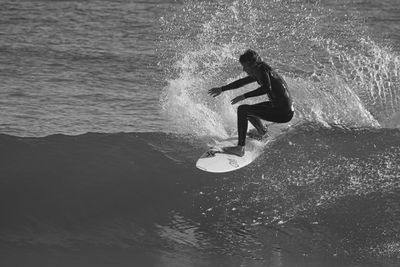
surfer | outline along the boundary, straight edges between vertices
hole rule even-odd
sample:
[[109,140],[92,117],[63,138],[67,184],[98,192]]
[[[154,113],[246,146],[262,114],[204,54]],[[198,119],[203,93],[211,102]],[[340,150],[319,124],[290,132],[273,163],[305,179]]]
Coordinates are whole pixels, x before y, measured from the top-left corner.
[[261,87],[236,97],[231,100],[232,105],[251,97],[260,96],[266,94],[270,100],[252,105],[246,104],[238,106],[237,113],[238,141],[238,146],[227,147],[223,148],[224,153],[233,154],[239,156],[243,156],[245,152],[245,144],[248,125],[249,120],[257,131],[260,136],[264,136],[267,132],[260,119],[271,122],[280,123],[288,122],[292,119],[294,112],[291,96],[286,83],[282,77],[266,63],[262,61],[261,57],[254,51],[250,49],[240,56],[239,61],[248,76],[221,87],[217,87],[213,88],[208,91],[209,95],[215,97],[221,94],[222,92],[239,88],[250,83],[257,82]]

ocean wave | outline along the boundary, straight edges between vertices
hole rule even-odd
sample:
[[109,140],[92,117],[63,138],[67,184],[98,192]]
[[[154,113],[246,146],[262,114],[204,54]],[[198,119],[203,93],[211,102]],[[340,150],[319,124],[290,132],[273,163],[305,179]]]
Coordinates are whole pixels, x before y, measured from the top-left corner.
[[[393,194],[399,191],[399,142],[400,132],[396,129],[351,129],[334,126],[328,128],[316,125],[307,124],[298,126],[279,137],[267,147],[261,156],[249,166],[238,171],[224,174],[209,174],[195,168],[195,162],[207,146],[206,141],[189,136],[163,133],[89,133],[77,136],[55,135],[37,138],[0,135],[1,161],[0,211],[2,218],[0,225],[0,241],[18,244],[44,244],[70,247],[79,244],[103,245],[130,248],[146,244],[154,247],[187,246],[207,251],[212,243],[217,252],[226,252],[231,249],[225,245],[232,241],[245,242],[235,248],[241,251],[259,242],[254,234],[268,226],[285,231],[301,224],[301,228],[324,229],[326,241],[336,230],[332,222],[336,215],[341,214],[343,230],[337,235],[344,236],[352,232],[357,239],[376,237],[374,247],[391,242],[386,225],[398,211],[394,205]],[[358,218],[343,219],[363,206],[359,216],[367,218],[370,211],[386,204],[393,208],[379,211],[387,217],[358,223],[366,232],[374,224],[381,226],[367,236],[360,231],[354,234]],[[337,240],[336,246],[343,250],[355,249],[354,245]],[[299,233],[289,233],[290,238],[299,238]],[[217,245],[221,238],[226,241],[223,246]],[[379,201],[371,206],[372,199]]]

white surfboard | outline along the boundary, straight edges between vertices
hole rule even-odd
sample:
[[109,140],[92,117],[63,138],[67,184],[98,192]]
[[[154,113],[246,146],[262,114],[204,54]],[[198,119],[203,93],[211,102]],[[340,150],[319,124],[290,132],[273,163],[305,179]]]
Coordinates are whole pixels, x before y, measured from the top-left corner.
[[234,171],[246,166],[255,160],[261,153],[263,148],[270,140],[268,137],[266,140],[260,141],[256,140],[248,137],[246,140],[245,153],[243,157],[238,156],[225,153],[222,150],[223,147],[233,146],[237,146],[237,137],[233,137],[217,143],[203,154],[196,162],[196,167],[206,172],[219,173]]

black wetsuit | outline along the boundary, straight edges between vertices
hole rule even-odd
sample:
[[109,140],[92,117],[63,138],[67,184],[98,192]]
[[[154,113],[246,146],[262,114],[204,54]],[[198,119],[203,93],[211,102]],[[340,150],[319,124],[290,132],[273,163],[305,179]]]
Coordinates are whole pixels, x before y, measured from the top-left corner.
[[237,112],[238,116],[238,145],[243,146],[244,147],[249,120],[258,130],[262,125],[259,119],[261,119],[272,122],[281,123],[289,122],[292,118],[294,113],[293,109],[291,96],[286,83],[280,75],[269,67],[266,63],[262,62],[257,64],[257,74],[254,76],[247,76],[221,88],[224,91],[238,88],[249,83],[257,81],[261,86],[253,91],[243,94],[245,98],[253,97],[267,94],[270,100],[268,101],[252,105],[240,105]]

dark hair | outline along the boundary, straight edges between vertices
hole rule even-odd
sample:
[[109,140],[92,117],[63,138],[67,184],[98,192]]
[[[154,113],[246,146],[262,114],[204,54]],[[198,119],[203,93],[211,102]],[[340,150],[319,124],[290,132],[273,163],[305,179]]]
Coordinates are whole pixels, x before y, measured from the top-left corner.
[[254,63],[263,61],[261,59],[261,57],[253,50],[249,49],[245,51],[244,54],[241,55],[239,59],[240,63]]

